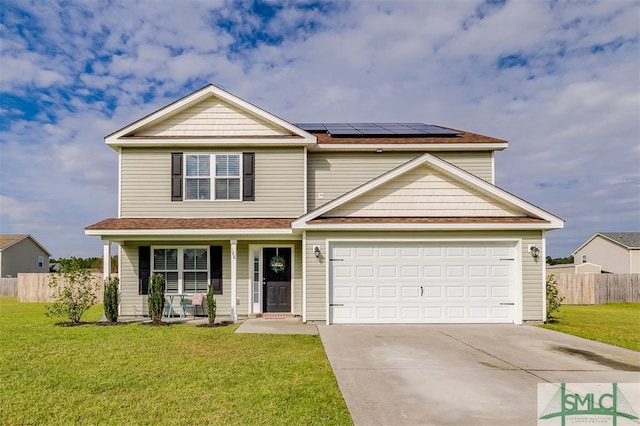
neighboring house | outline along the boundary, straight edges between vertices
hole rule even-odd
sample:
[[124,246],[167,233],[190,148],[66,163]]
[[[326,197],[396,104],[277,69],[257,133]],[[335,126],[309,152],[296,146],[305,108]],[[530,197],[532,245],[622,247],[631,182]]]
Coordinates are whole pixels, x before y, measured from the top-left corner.
[[211,84],[105,137],[106,144],[119,153],[118,217],[106,219],[87,227],[85,233],[103,238],[105,260],[109,260],[111,243],[118,243],[122,315],[146,315],[149,274],[164,274],[168,293],[206,292],[209,286],[216,295],[219,315],[235,319],[248,316],[295,315],[306,321],[333,323],[518,323],[545,319],[545,231],[564,227],[561,219],[494,185],[494,153],[508,147],[506,141],[472,133],[419,123],[291,124]]
[[602,272],[600,265],[593,264],[593,263],[586,262],[581,264],[564,264],[548,265],[546,266],[548,275],[551,274],[570,273],[575,274],[598,274]]
[[601,266],[602,271],[606,272],[619,274],[640,273],[640,232],[603,232],[601,233],[596,233],[577,249],[573,253],[576,264],[583,263],[595,263]]
[[49,261],[50,253],[34,238],[30,235],[26,234],[18,235],[0,235],[0,277],[17,277],[17,273],[30,273],[49,272]]

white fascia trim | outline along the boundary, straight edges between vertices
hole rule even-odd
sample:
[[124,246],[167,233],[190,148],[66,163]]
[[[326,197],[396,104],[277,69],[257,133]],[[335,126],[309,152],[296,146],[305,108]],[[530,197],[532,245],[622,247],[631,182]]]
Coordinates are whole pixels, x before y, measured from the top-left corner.
[[220,139],[206,138],[208,139],[192,138],[167,139],[157,138],[152,138],[148,139],[122,139],[106,143],[111,147],[116,150],[122,147],[145,147],[149,148],[168,147],[174,147],[184,145],[202,147],[234,147],[238,146],[247,147],[307,147],[315,145],[316,141],[309,141],[302,139],[291,140],[289,139],[275,139],[263,138],[255,139],[237,138],[227,139],[229,138]]
[[[500,200],[517,207],[532,215],[551,222],[549,226],[544,229],[556,229],[564,227],[563,220],[527,202],[488,182],[428,153],[426,153],[404,164],[335,199],[313,211],[295,220],[292,224],[292,228],[302,228],[305,223],[349,202],[359,196],[417,167],[427,164],[441,171],[449,174],[487,193]],[[538,225],[535,229],[541,229]]]
[[280,126],[291,132],[300,136],[306,140],[315,142],[316,137],[309,133],[278,117],[216,86],[210,84],[199,90],[178,100],[143,118],[105,137],[106,144],[115,143],[118,139],[168,115],[201,99],[207,97],[211,94],[239,107],[264,119]]
[[306,231],[303,231],[302,240],[302,320],[305,324],[307,321],[307,246],[307,236]]
[[196,236],[206,236],[210,237],[211,235],[230,236],[247,235],[245,236],[262,235],[266,236],[281,235],[293,235],[293,230],[289,228],[281,229],[198,229],[194,230],[184,229],[162,229],[128,230],[85,230],[85,235],[92,236],[155,236],[181,236],[185,237]]
[[117,217],[121,219],[122,209],[122,148],[118,148],[118,195],[117,193],[118,201],[118,213]]
[[542,289],[542,321],[546,323],[547,321],[547,309],[546,286],[547,273],[546,269],[546,236],[544,230],[541,237],[542,241],[541,259],[545,259],[544,261],[541,261],[543,270],[541,283]]
[[336,230],[376,230],[380,231],[403,230],[544,230],[559,229],[556,225],[545,223],[542,224],[538,223],[331,223],[327,224],[304,224],[296,228],[307,230],[323,230],[327,231]]
[[487,143],[483,144],[475,143],[464,143],[432,144],[325,144],[321,143],[315,144],[312,149],[313,152],[326,151],[370,151],[380,149],[388,151],[485,151],[489,150],[494,151],[500,151],[508,148],[508,143]]

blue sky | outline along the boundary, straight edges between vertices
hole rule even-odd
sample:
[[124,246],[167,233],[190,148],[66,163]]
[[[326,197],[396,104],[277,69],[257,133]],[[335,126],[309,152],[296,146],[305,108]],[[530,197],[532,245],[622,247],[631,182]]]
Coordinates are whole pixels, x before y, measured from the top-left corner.
[[102,255],[100,239],[83,236],[85,226],[117,214],[117,154],[104,145],[104,136],[210,82],[291,122],[423,122],[462,129],[508,140],[510,148],[495,155],[497,185],[567,220],[565,229],[547,233],[548,255],[565,257],[596,231],[640,231],[640,5],[638,1],[418,1],[371,2],[129,1],[35,2],[3,0],[0,16],[0,233],[31,233],[57,257]]

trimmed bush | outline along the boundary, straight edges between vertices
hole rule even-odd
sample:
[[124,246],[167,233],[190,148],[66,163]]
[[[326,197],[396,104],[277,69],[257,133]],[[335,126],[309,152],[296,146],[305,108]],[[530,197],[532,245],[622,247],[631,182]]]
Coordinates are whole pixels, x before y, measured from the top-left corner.
[[209,287],[206,297],[206,305],[208,320],[209,325],[214,325],[216,316],[216,312],[217,308],[216,301],[212,287]]
[[120,296],[119,291],[119,279],[116,277],[105,279],[104,290],[104,314],[108,321],[113,323],[118,321],[118,308]]
[[150,278],[148,297],[148,305],[149,315],[153,323],[158,323],[162,322],[162,314],[164,307],[164,289],[165,283],[164,276],[159,274],[153,274]]

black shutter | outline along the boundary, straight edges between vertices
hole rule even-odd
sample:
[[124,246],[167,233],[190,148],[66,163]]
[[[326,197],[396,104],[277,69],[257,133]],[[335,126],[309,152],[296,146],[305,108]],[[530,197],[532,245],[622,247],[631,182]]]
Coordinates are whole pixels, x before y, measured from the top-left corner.
[[182,193],[183,184],[182,177],[183,176],[182,165],[183,153],[171,153],[171,201],[182,201],[183,198]]
[[243,201],[255,201],[255,153],[243,153]]
[[223,293],[222,288],[222,275],[223,271],[222,266],[222,246],[210,246],[210,284],[214,294],[220,295]]
[[150,246],[139,246],[138,250],[139,264],[138,273],[139,271],[139,295],[148,295],[148,286],[151,269]]

